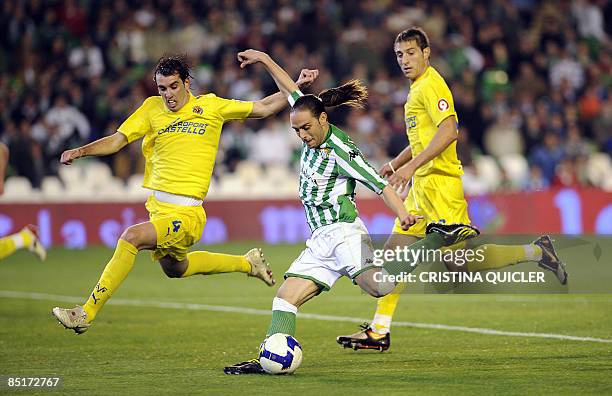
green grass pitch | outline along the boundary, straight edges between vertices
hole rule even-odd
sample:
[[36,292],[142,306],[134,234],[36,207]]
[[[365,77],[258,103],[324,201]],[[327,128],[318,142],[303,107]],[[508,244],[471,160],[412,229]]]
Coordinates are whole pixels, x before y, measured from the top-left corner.
[[[238,307],[269,310],[276,288],[268,288],[259,281],[240,274],[197,276],[186,279],[168,279],[146,253],[140,253],[133,271],[87,333],[79,336],[62,328],[50,315],[51,307],[75,305],[47,295],[80,297],[84,301],[112,252],[104,248],[90,248],[79,251],[52,249],[46,263],[38,263],[28,252],[20,252],[0,262],[0,376],[61,376],[63,381],[61,394],[255,394],[419,394],[612,394],[612,343],[575,341],[543,338],[502,336],[427,328],[395,327],[392,331],[392,348],[387,352],[342,350],[335,342],[336,335],[356,331],[355,322],[298,318],[297,338],[304,348],[304,362],[295,375],[282,377],[266,376],[227,376],[222,373],[223,366],[254,357],[268,325],[269,316],[242,312],[221,312],[203,309],[186,309],[182,304]],[[519,332],[548,333],[612,339],[612,294],[530,295],[519,296],[410,294],[402,297],[395,319],[400,321],[484,328]],[[346,317],[371,318],[376,300],[363,294],[346,279],[341,279],[331,292],[324,293],[304,306],[300,312]],[[264,246],[278,278],[301,250],[302,245]],[[234,243],[206,248],[213,251],[241,253],[258,243]],[[564,257],[570,271],[582,258],[576,254]],[[23,394],[48,394],[48,390],[19,390]],[[165,308],[151,306],[162,302],[179,303]],[[38,294],[9,296],[8,291]],[[0,393],[12,391],[0,385]],[[145,306],[128,305],[137,300]]]

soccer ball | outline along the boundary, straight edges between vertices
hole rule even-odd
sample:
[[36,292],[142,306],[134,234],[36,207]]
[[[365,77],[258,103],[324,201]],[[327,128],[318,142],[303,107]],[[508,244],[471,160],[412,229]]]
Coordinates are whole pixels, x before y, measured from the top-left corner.
[[294,372],[300,365],[302,361],[302,349],[300,344],[294,337],[287,334],[277,333],[266,338],[260,346],[259,360],[262,367],[268,374],[289,374]]

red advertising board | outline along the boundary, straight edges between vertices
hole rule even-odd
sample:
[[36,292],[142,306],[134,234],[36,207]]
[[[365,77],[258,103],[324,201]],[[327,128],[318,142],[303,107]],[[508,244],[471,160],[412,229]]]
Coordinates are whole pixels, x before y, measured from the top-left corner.
[[[501,194],[468,198],[471,219],[482,231],[493,234],[546,233],[581,234],[612,234],[612,194],[595,189],[562,189],[532,193]],[[130,225],[148,219],[143,203],[11,203],[0,205],[0,235],[7,235],[30,223],[40,226],[43,243],[48,246],[55,245],[76,248],[101,244],[113,246],[123,230]],[[208,219],[202,240],[206,243],[218,243],[237,240],[264,240],[269,243],[298,242],[303,241],[310,235],[301,203],[297,200],[245,200],[209,201],[204,204]],[[394,218],[380,198],[358,199],[360,215],[372,234],[390,233]]]

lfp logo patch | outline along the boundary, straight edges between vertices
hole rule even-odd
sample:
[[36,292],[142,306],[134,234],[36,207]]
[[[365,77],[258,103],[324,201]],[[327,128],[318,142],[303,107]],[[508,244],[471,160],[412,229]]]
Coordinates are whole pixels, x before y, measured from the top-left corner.
[[439,111],[443,112],[449,109],[449,103],[444,99],[439,99],[439,101],[437,103],[437,107]]

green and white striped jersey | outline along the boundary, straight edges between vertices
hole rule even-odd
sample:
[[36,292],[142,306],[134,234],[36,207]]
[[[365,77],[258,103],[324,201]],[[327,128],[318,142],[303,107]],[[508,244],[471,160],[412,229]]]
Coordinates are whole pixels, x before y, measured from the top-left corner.
[[334,125],[330,124],[330,130],[326,139],[322,145],[313,149],[304,144],[300,161],[300,178],[299,195],[305,210],[307,222],[312,232],[322,226],[340,222],[353,222],[358,214],[354,200],[356,181],[359,181],[378,194],[382,192],[387,183],[365,159],[360,151],[346,134]]

